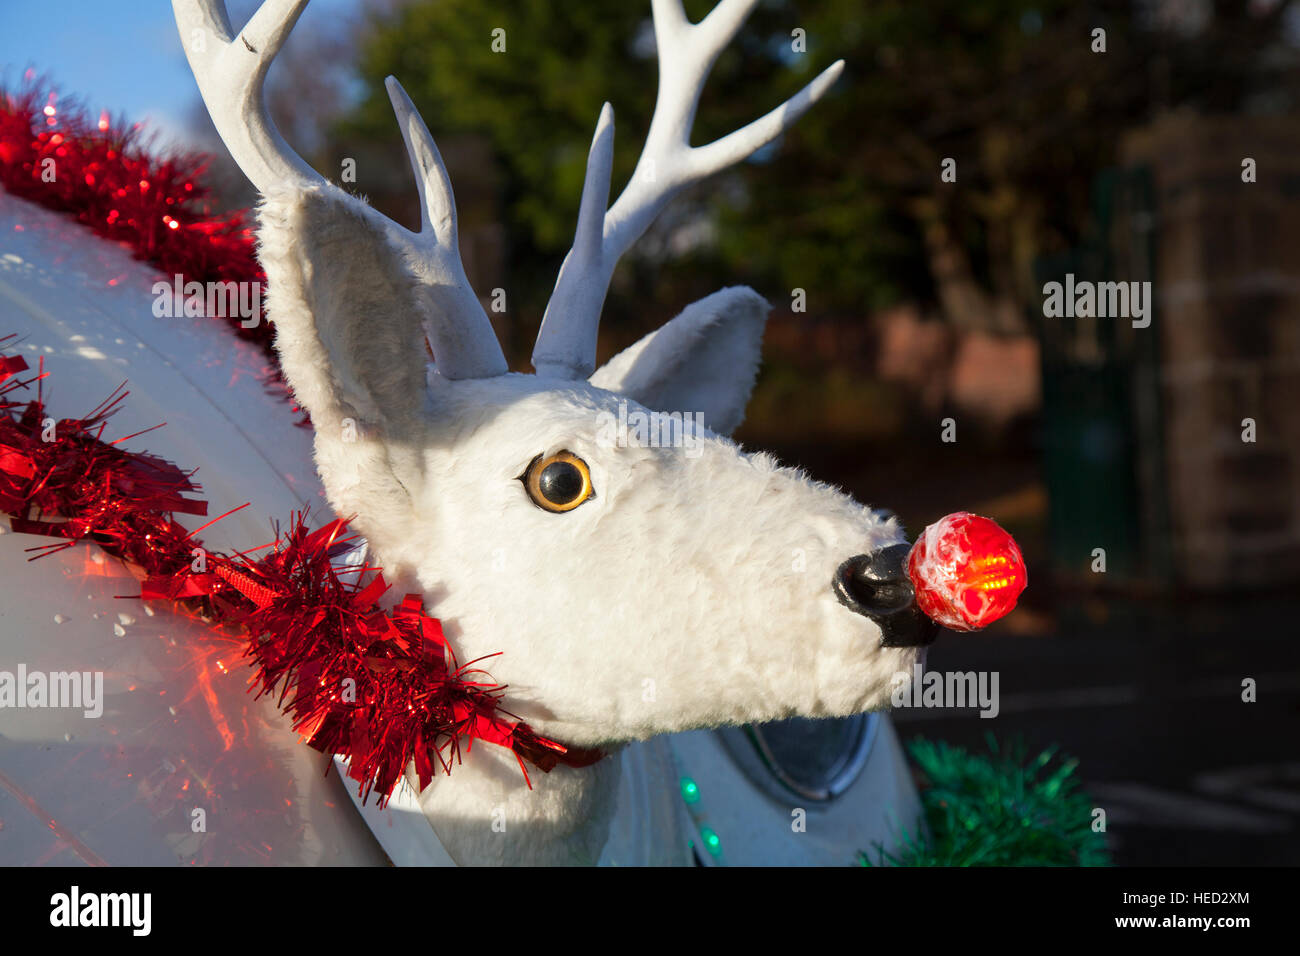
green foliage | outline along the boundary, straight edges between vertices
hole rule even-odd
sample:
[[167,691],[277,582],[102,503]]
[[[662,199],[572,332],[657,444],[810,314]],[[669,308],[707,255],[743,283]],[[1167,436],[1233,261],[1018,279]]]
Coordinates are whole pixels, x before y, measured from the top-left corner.
[[[443,0],[402,5],[390,20],[374,23],[362,46],[361,80],[369,95],[342,131],[395,141],[397,134],[381,80],[395,74],[421,109],[436,137],[467,132],[486,136],[505,172],[507,218],[516,238],[545,253],[562,253],[570,242],[584,174],[587,150],[602,102],[607,99],[615,106],[620,132],[614,175],[616,183],[626,179],[636,161],[635,134],[646,125],[652,108],[654,63],[635,56],[632,45],[646,14],[638,3],[608,4],[597,17],[584,4],[516,0],[502,3],[477,0]],[[493,51],[493,30],[504,30],[505,52]]]
[[977,754],[944,743],[918,739],[909,744],[910,755],[925,779],[921,795],[929,836],[903,832],[901,847],[892,854],[877,845],[874,861],[866,852],[858,860],[864,865],[923,866],[1106,866],[1111,862],[1103,834],[1092,831],[1093,804],[1075,779],[1076,760],[1064,759],[1052,766],[1056,748],[1048,748],[1030,760],[1021,741],[1001,749],[991,734],[988,738],[989,755]]
[[[540,303],[572,238],[590,140],[602,102],[610,101],[617,117],[612,195],[616,196],[632,172],[652,115],[657,81],[648,2],[555,4],[538,0],[433,0],[402,5],[390,18],[372,21],[361,44],[360,85],[368,95],[336,131],[335,141],[391,142],[396,156],[398,135],[381,83],[386,74],[396,74],[421,109],[439,140],[460,133],[485,137],[502,172],[502,210],[509,247],[507,271],[520,302]],[[858,135],[851,127],[835,129],[812,110],[783,146],[821,171],[817,182],[761,161],[724,176],[742,187],[726,190],[717,183],[679,198],[675,214],[694,208],[721,215],[720,253],[709,257],[707,291],[725,282],[779,283],[824,289],[820,304],[886,302],[909,290],[891,262],[882,264],[874,250],[914,251],[908,241],[901,244],[890,212],[862,190],[864,179],[835,160],[844,139]],[[814,27],[797,6],[783,0],[761,6],[715,65],[698,114],[693,142],[701,144],[746,124],[791,95],[839,55],[853,56],[829,10]],[[669,270],[624,270],[606,313],[613,317],[650,299],[677,305],[683,296],[699,294],[688,266],[675,278]],[[808,29],[808,54],[790,53],[790,31],[796,26]],[[750,200],[753,184],[766,178],[778,194]],[[699,20],[713,5],[707,0],[686,3],[691,19]],[[506,53],[493,52],[490,36],[495,28],[505,29]],[[521,277],[535,273],[536,288],[519,289]],[[778,204],[767,222],[756,222],[771,201]]]
[[[655,324],[688,298],[726,283],[750,283],[775,300],[804,287],[815,312],[853,316],[906,298],[949,310],[972,300],[957,293],[976,285],[998,302],[1031,301],[1034,258],[1073,244],[1087,220],[1089,187],[1097,171],[1115,162],[1117,145],[1156,110],[1182,105],[1229,110],[1277,84],[1261,75],[1288,1],[1264,11],[1244,0],[1215,5],[1214,28],[1197,34],[1136,19],[1132,0],[933,0],[765,0],[719,59],[701,101],[693,142],[698,145],[739,127],[787,98],[837,57],[848,62],[844,78],[775,148],[678,200],[670,216],[706,215],[718,224],[718,244],[666,264],[634,262],[619,269],[605,315],[611,323]],[[572,236],[590,140],[602,102],[610,100],[616,112],[615,196],[631,174],[652,114],[657,79],[648,1],[412,0],[369,22],[362,36],[359,87],[367,96],[332,137],[344,150],[401,156],[399,137],[381,83],[386,74],[399,76],[444,147],[460,133],[486,144],[499,179],[491,200],[500,208],[461,210],[468,224],[504,224],[503,268],[517,315],[539,311]],[[1107,53],[1092,53],[1089,34],[1097,25],[1107,28]],[[940,163],[956,159],[958,184],[940,182]],[[687,15],[698,21],[712,6],[710,0],[690,0]],[[973,328],[992,315],[943,313]],[[381,209],[387,184],[361,183]],[[505,30],[506,52],[493,51],[492,34]],[[795,29],[804,31],[805,53],[794,50]],[[448,156],[459,191],[465,173]]]

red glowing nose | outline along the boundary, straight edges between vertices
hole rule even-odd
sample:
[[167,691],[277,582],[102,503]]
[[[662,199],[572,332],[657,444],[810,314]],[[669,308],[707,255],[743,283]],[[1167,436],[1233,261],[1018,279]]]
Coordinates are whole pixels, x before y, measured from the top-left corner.
[[1022,555],[1013,538],[992,520],[965,512],[947,515],[926,528],[913,545],[907,560],[907,570],[915,591],[917,604],[928,617],[947,628],[959,631],[977,631],[1009,613],[1027,584],[1027,574]]

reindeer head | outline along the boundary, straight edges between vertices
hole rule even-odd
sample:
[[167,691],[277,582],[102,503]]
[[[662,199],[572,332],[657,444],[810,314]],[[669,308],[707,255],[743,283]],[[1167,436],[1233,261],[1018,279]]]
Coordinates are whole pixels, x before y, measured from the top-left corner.
[[715,143],[691,148],[690,131],[706,73],[758,0],[725,0],[701,23],[689,24],[677,0],[654,0],[660,82],[656,110],[636,172],[617,202],[608,207],[613,143],[612,109],[604,105],[592,144],[575,239],[545,313],[533,358],[536,375],[511,374],[460,262],[452,187],[426,126],[394,78],[386,81],[419,186],[423,225],[412,233],[319,177],[282,141],[264,106],[262,80],[306,0],[268,0],[236,36],[220,0],[173,0],[187,54],[217,129],[245,173],[261,191],[260,244],[282,368],[316,426],[317,464],[332,507],[354,521],[399,592],[421,590],[464,661],[497,651],[490,672],[509,687],[506,706],[544,734],[583,747],[701,726],[788,717],[844,715],[885,705],[894,673],[910,669],[935,630],[917,610],[901,562],[904,537],[898,524],[762,454],[747,454],[726,437],[739,424],[754,380],[768,305],[750,289],[727,288],[697,303],[597,370],[595,330],[616,261],[677,192],[770,143],[833,85],[844,64],[836,63],[785,104]]

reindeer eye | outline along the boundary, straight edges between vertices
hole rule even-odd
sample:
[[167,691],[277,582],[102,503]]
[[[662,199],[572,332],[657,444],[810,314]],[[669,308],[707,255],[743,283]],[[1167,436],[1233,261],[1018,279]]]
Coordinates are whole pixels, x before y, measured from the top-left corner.
[[519,477],[533,502],[545,510],[555,513],[561,513],[573,510],[594,495],[589,469],[584,461],[565,449],[549,457],[538,456]]

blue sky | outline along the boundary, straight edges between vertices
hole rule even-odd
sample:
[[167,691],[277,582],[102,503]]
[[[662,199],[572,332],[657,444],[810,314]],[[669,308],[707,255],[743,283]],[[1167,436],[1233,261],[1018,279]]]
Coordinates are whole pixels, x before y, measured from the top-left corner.
[[[0,80],[7,88],[17,85],[28,66],[47,76],[62,94],[78,96],[95,114],[104,109],[133,121],[146,120],[166,142],[184,142],[188,113],[199,97],[176,32],[170,0],[0,0]],[[315,0],[302,16],[303,23],[350,4],[345,0]],[[256,4],[249,0],[235,0],[229,4],[232,22],[239,26]]]

